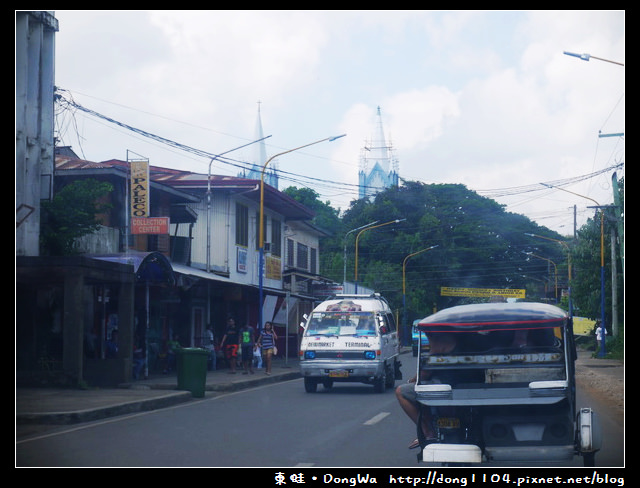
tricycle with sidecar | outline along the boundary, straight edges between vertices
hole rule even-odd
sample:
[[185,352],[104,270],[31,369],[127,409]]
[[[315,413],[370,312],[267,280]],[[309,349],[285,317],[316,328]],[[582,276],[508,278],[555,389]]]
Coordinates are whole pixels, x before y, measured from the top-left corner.
[[[419,461],[449,465],[471,465],[485,461],[549,461],[570,460],[576,455],[581,455],[585,466],[595,466],[595,455],[601,445],[601,434],[597,415],[589,408],[576,409],[575,359],[576,355],[571,319],[561,308],[541,303],[486,303],[458,306],[442,310],[419,321],[417,327],[429,337],[431,351],[420,349],[417,368],[416,395],[420,410],[418,425],[424,420],[431,423],[436,436],[426,440],[422,427],[417,429],[420,446]],[[446,335],[455,341],[455,347],[447,353],[438,353],[437,343]]]

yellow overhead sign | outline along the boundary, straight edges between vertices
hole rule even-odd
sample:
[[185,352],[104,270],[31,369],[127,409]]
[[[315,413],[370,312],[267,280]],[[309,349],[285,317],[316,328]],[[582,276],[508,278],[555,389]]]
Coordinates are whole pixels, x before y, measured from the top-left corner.
[[573,316],[573,330],[575,334],[582,335],[589,335],[593,333],[595,325],[595,321],[584,317],[579,317]]
[[445,287],[441,287],[441,296],[473,297],[487,297],[487,298],[499,296],[509,298],[525,298],[525,289],[498,289],[476,288],[465,288]]

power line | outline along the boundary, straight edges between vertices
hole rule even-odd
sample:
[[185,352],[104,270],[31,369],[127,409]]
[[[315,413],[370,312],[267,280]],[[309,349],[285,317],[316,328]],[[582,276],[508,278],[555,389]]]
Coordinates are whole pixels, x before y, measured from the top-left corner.
[[[151,133],[124,123],[85,107],[79,104],[72,99],[68,98],[59,93],[63,89],[57,88],[58,93],[56,99],[60,106],[69,110],[74,109],[82,111],[90,115],[106,121],[133,132],[161,143],[195,155],[210,159],[216,155],[203,150],[197,149]],[[279,177],[291,181],[295,183],[304,184],[304,181],[312,181],[321,184],[334,185],[330,188],[339,188],[345,190],[350,190],[357,189],[358,185],[354,184],[335,182],[329,180],[311,177],[281,170],[277,170]],[[251,165],[245,162],[236,160],[228,157],[219,157],[215,160],[242,170],[246,170],[251,169]]]
[[[479,194],[491,198],[496,198],[533,192],[545,189],[540,187],[541,183],[536,183],[534,184],[499,189],[479,190],[474,190]],[[587,180],[608,172],[622,168],[625,163],[618,163],[616,164],[592,173],[571,178],[542,182],[551,186],[560,187],[567,186]]]
[[[56,86],[56,100],[62,109],[73,110],[80,110],[90,115],[106,121],[145,137],[186,152],[205,158],[209,160],[216,155],[148,132],[118,121],[112,118],[80,105],[71,98],[67,98],[61,93],[68,91]],[[278,169],[277,171],[279,178],[297,184],[308,186],[308,182],[312,182],[318,189],[333,190],[339,190],[350,193],[358,189],[361,185],[334,181],[289,172]],[[483,190],[474,190],[477,194],[493,199],[508,196],[518,195],[546,190],[539,183],[529,185]],[[570,185],[593,178],[602,174],[623,168],[624,163],[619,163],[595,172],[571,178],[543,182],[551,186],[561,187]],[[242,170],[252,170],[251,164],[226,157],[217,157],[217,161]],[[74,125],[77,133],[77,126],[74,119]]]

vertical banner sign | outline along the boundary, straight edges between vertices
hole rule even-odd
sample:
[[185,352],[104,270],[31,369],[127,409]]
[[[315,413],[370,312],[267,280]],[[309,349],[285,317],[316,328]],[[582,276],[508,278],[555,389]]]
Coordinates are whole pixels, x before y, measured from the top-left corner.
[[131,173],[131,217],[147,217],[149,214],[149,171],[148,160],[142,161],[130,161]]

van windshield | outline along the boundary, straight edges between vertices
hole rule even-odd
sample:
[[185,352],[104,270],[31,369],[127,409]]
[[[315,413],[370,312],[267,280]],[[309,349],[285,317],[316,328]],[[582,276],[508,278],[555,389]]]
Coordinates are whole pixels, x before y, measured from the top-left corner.
[[307,335],[340,336],[376,336],[375,314],[368,312],[315,312],[311,318],[305,333]]

